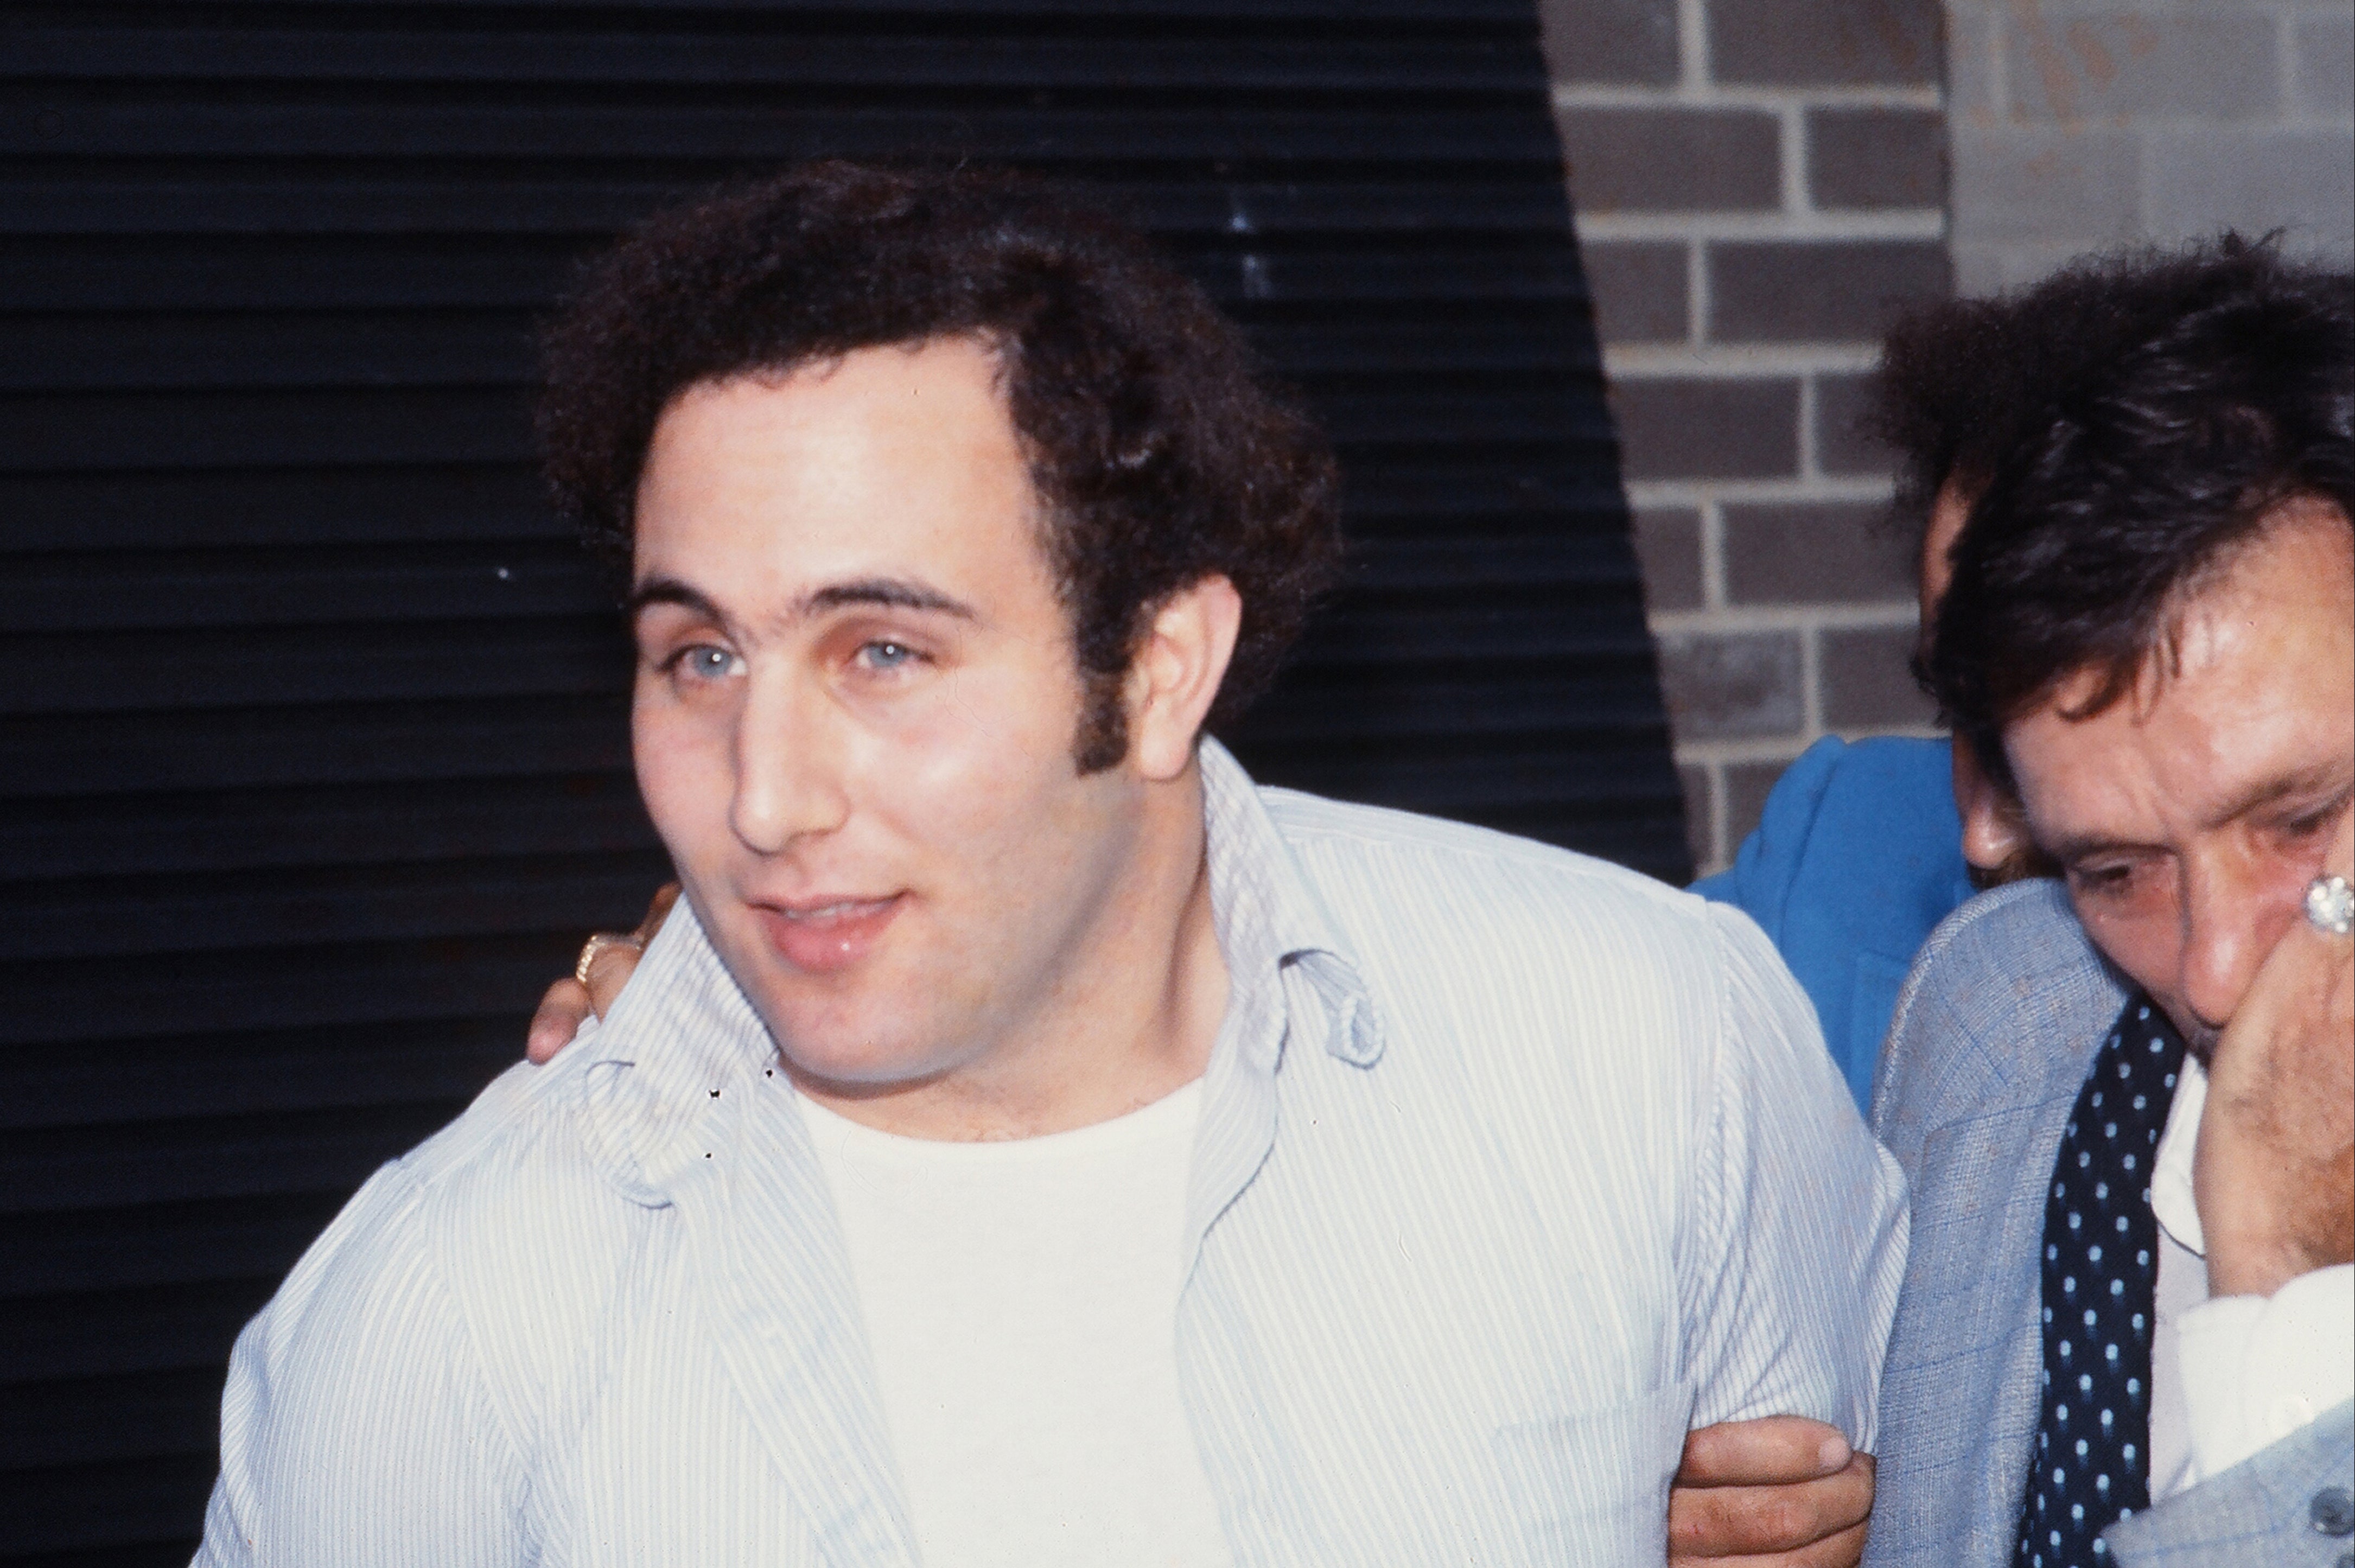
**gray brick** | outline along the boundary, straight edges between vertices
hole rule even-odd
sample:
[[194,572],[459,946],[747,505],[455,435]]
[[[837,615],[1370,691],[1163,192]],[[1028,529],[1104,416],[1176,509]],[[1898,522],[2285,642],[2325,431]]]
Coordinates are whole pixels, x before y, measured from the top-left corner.
[[2286,244],[2295,251],[2328,251],[2345,262],[2355,221],[2355,148],[2345,132],[2318,131],[2243,132],[2212,128],[2150,137],[2145,151],[2151,196],[2147,224],[2152,238],[2163,241],[2212,233],[2226,224],[2253,234],[2286,227]]
[[2124,131],[2088,128],[2065,135],[2051,132],[1980,130],[1958,126],[1955,130],[1951,196],[1955,240],[1965,244],[2000,244],[2016,241],[2087,248],[2131,238],[2138,229],[2139,143]]
[[1893,473],[1895,456],[1890,449],[1858,428],[1870,407],[1870,379],[1867,376],[1822,375],[1817,378],[1816,440],[1818,466],[1827,474],[1849,476],[1879,475]]
[[2228,118],[2271,112],[2280,100],[2275,29],[2251,17],[2112,15],[2008,24],[2002,38],[2013,118],[2078,123],[2122,116]]
[[1676,0],[1540,0],[1539,10],[1550,74],[1556,83],[1663,85],[1675,82],[1678,74]]
[[1723,509],[1723,561],[1727,599],[1733,603],[1878,603],[1915,597],[1916,569],[1911,544],[1882,525],[1888,509],[1874,503],[1728,504]]
[[1785,762],[1728,764],[1723,771],[1729,859],[1759,824],[1768,796],[1788,765]]
[[[2349,0],[2193,0],[2193,4],[2200,8],[2254,13],[2254,18],[2261,25],[2275,13],[2306,11],[2312,12],[2344,10]],[[2116,8],[2114,4],[2083,5],[2088,10],[2111,11]],[[2080,4],[2083,0],[2062,0],[2063,5]]]
[[1814,110],[1806,115],[1807,163],[1811,204],[1819,209],[1940,208],[1945,200],[1945,119],[1936,112],[1875,109]]
[[1713,838],[1712,784],[1709,768],[1689,764],[1678,767],[1684,805],[1687,837],[1692,862],[1698,873],[1706,875],[1719,864]]
[[1822,632],[1817,653],[1823,719],[1826,728],[1848,731],[1927,724],[1934,720],[1935,709],[1915,684],[1908,667],[1917,637],[1912,626]]
[[1699,513],[1689,508],[1640,508],[1633,518],[1635,543],[1641,564],[1648,608],[1655,612],[1700,608],[1704,601],[1700,523]]
[[1681,634],[1661,639],[1660,648],[1664,692],[1676,735],[1682,741],[1757,738],[1797,733],[1802,728],[1801,654],[1797,633]]
[[1949,261],[1945,247],[1937,241],[1849,241],[1722,243],[1708,247],[1710,304],[1707,336],[1715,342],[1876,342],[1896,313],[1907,306],[1950,293]]
[[1558,113],[1573,197],[1582,212],[1774,209],[1780,202],[1779,133],[1774,116],[1748,110],[1662,109],[1569,109]]
[[2294,29],[2292,46],[2294,60],[2294,101],[2306,114],[2344,120],[2355,116],[2355,16],[2341,15],[2302,21]]
[[1612,386],[1611,400],[1621,442],[1623,470],[1628,479],[1777,477],[1797,474],[1798,383],[1789,379],[1621,379]]
[[1720,82],[1785,85],[1932,84],[1940,80],[1940,0],[1709,0],[1708,23],[1711,72]]
[[1961,0],[1950,0],[1947,9],[1945,52],[1947,114],[1969,123],[1991,126],[1999,112],[1992,67],[1998,27],[1996,17]]
[[1605,343],[1684,341],[1689,331],[1687,245],[1678,241],[1657,242],[1583,242],[1580,251],[1595,307],[1599,335]]

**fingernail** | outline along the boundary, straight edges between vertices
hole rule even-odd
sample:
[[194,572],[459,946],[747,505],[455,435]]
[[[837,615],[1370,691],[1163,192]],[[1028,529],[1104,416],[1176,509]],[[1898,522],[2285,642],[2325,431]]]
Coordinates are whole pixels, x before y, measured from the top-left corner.
[[1821,1472],[1827,1474],[1839,1470],[1849,1463],[1852,1453],[1850,1446],[1844,1437],[1836,1435],[1826,1439],[1819,1448],[1818,1456]]

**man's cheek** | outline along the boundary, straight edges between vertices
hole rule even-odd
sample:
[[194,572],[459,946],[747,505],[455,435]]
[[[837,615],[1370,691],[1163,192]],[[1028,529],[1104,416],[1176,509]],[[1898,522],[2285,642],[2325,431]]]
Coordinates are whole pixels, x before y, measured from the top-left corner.
[[2179,988],[2179,941],[2172,941],[2154,927],[2169,923],[2140,913],[2123,913],[2091,896],[2072,892],[2072,904],[2088,937],[2105,958],[2137,986],[2161,998],[2173,997]]
[[732,801],[734,779],[723,752],[705,742],[704,737],[677,726],[641,722],[634,727],[634,758],[641,795],[650,818],[682,876],[693,881],[698,862],[709,859],[719,849]]

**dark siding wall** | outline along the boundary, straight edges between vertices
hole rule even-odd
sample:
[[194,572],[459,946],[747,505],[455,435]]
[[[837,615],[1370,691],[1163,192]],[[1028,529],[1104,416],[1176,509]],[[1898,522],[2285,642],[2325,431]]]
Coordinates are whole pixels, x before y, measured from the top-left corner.
[[220,1370],[234,1330],[369,1168],[425,1135],[519,1051],[522,1016],[589,927],[628,923],[665,869],[627,776],[622,645],[582,567],[539,506],[526,445],[531,325],[578,255],[661,201],[720,177],[815,153],[961,152],[1094,179],[1156,229],[1331,422],[1349,467],[1355,579],[1239,743],[1266,778],[1493,823],[1680,876],[1684,839],[1529,4],[1498,0],[1007,0],[1001,4],[341,4],[8,6],[0,32],[0,1562],[150,1563],[185,1558],[209,1478]]

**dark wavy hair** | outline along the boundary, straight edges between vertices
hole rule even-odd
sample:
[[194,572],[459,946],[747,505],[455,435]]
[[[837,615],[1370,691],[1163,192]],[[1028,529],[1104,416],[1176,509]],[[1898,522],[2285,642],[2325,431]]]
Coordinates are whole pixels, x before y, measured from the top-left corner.
[[2065,269],[2022,294],[1945,299],[1916,308],[1895,321],[1884,338],[1862,427],[1895,450],[1900,461],[1891,517],[1896,529],[1917,545],[1923,540],[1937,493],[1951,479],[1974,496],[2063,389],[2154,331],[2153,306],[2163,315],[2168,302],[2123,297],[2101,265]]
[[1215,573],[1231,579],[1243,602],[1239,642],[1207,722],[1229,726],[1266,685],[1338,566],[1337,469],[1318,427],[1269,384],[1233,325],[1138,236],[1060,188],[1004,171],[878,166],[830,160],[804,165],[654,218],[591,267],[543,337],[545,389],[536,425],[555,505],[605,566],[627,582],[640,470],[661,413],[688,388],[749,374],[774,374],[866,347],[972,336],[991,345],[1000,358],[1010,411],[1042,504],[1044,547],[1071,625],[1077,663],[1089,693],[1074,750],[1082,772],[1113,765],[1127,752],[1120,687],[1156,608],[1171,594]]
[[2097,354],[2068,357],[2069,368],[2012,415],[2009,446],[1994,464],[1955,550],[1955,574],[1918,669],[1945,719],[1998,784],[2017,793],[2002,742],[2003,729],[2080,671],[2097,671],[2102,680],[2075,715],[2096,714],[2125,693],[2150,658],[2166,655],[2184,598],[2199,590],[2292,498],[2320,497],[2355,519],[2355,277],[2286,260],[2275,246],[2230,236],[2177,252],[2131,251],[2087,260],[2045,284],[1996,303],[2020,334],[2059,329],[2099,300]]

